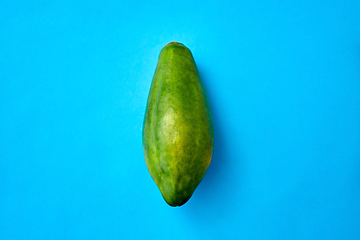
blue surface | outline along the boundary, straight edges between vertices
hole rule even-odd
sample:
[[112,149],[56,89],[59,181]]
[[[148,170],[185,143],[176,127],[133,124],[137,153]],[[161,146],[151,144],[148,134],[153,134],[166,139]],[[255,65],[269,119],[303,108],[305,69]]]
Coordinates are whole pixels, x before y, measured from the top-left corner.
[[[177,239],[360,239],[360,1],[254,1],[250,2],[226,1],[134,1],[4,1],[0,1],[0,239],[161,239],[167,237]],[[164,201],[147,171],[143,155],[141,133],[147,97],[160,50],[168,41],[179,41],[191,48],[210,99],[215,129],[215,148],[213,160],[206,176],[188,203],[181,208],[171,208]]]

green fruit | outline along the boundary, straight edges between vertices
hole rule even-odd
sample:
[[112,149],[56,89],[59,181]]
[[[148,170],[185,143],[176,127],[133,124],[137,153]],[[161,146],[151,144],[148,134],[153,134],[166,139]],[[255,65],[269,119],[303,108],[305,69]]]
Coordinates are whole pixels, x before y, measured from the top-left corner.
[[143,128],[143,146],[146,164],[151,176],[160,190],[165,201],[171,206],[180,206],[187,202],[205,175],[212,159],[214,140],[214,131],[208,98],[201,80],[193,57],[189,49],[182,44],[175,42],[169,42],[161,51],[149,94]]

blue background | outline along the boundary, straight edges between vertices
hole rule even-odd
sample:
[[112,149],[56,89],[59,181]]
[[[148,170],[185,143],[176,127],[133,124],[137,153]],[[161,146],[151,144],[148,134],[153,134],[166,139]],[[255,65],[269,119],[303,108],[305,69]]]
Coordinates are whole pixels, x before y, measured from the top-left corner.
[[[360,239],[360,1],[169,1],[19,1],[1,0],[0,8],[0,239],[160,239],[169,237],[175,239]],[[215,129],[215,147],[213,160],[205,178],[187,204],[179,208],[171,208],[166,204],[148,172],[144,161],[141,136],[147,97],[161,47],[171,41],[179,41],[191,49],[210,99]]]

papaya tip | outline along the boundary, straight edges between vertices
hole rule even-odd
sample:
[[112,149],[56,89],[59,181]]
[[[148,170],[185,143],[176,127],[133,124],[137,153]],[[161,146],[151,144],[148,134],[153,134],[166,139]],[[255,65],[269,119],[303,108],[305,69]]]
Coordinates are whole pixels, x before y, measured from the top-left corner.
[[179,44],[183,45],[183,44],[176,41],[172,41],[167,44],[165,45],[175,44]]

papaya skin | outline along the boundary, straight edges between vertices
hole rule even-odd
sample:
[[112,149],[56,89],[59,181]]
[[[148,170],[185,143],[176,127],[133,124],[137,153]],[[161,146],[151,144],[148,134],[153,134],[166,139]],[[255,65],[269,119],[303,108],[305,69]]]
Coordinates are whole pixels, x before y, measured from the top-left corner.
[[206,173],[211,161],[214,147],[214,131],[209,102],[191,51],[182,44],[175,42],[170,42],[161,50],[158,62],[151,86],[146,109],[143,127],[143,146],[146,164],[152,178],[160,190],[165,201],[171,206],[181,206],[189,200]]

